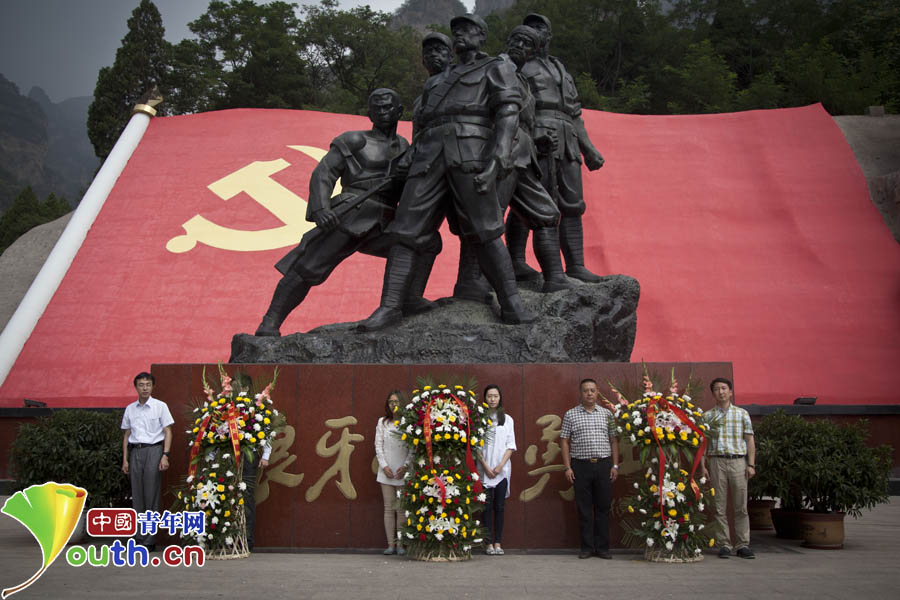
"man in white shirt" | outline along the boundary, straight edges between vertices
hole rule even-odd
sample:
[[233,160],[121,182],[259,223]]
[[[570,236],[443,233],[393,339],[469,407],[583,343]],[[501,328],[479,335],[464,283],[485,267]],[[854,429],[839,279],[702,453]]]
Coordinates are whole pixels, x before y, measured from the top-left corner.
[[[159,505],[161,482],[161,472],[169,469],[169,456],[172,439],[171,427],[174,421],[165,403],[151,396],[155,379],[150,373],[141,372],[134,379],[134,386],[138,394],[138,400],[126,406],[121,427],[124,431],[122,471],[130,476],[133,504],[133,508],[139,513],[159,510]],[[155,535],[142,534],[139,530],[135,542],[147,547],[151,551],[155,550]]]

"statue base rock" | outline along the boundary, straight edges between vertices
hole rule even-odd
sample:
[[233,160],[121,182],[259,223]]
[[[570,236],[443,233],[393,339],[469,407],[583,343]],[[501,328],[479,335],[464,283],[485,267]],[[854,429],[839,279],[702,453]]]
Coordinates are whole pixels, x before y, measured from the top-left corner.
[[624,275],[604,276],[599,283],[581,284],[569,289],[547,294],[538,292],[540,281],[519,284],[521,297],[527,308],[542,316],[537,322],[520,325],[505,325],[499,321],[499,306],[449,298],[439,299],[432,311],[406,318],[382,331],[362,333],[355,330],[356,323],[339,323],[322,326],[305,333],[288,334],[281,337],[258,337],[248,334],[237,334],[233,337],[230,363],[315,363],[372,364],[626,362],[630,360],[636,332],[636,311],[640,294],[639,281]]

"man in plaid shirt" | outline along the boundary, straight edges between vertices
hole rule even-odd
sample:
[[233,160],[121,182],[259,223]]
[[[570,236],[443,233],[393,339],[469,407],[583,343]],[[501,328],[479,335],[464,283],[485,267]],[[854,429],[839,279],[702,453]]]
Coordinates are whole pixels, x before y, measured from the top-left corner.
[[563,462],[566,468],[565,474],[569,482],[574,485],[576,507],[578,511],[581,546],[579,558],[584,559],[595,555],[601,558],[610,559],[608,518],[612,497],[612,483],[617,479],[619,454],[614,417],[610,411],[596,404],[599,393],[596,381],[585,378],[580,384],[581,404],[567,411],[563,418],[560,436]]
[[716,539],[720,558],[730,558],[732,547],[727,516],[727,505],[730,498],[733,505],[735,536],[734,545],[738,557],[749,559],[756,558],[749,546],[750,529],[747,508],[747,481],[755,475],[755,446],[752,424],[747,411],[732,404],[734,386],[730,380],[716,377],[711,383],[710,388],[716,400],[716,407],[704,413],[704,421],[716,432],[709,437],[708,460],[708,469],[705,456],[704,476],[708,476],[715,491],[715,517],[718,528]]

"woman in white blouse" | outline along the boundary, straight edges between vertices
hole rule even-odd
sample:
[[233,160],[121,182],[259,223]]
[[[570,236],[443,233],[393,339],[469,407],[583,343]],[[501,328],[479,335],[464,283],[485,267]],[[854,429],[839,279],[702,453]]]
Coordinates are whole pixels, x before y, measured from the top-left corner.
[[510,457],[516,449],[513,419],[503,411],[501,389],[493,384],[487,386],[484,391],[484,398],[489,408],[489,416],[492,422],[492,435],[488,437],[480,457],[481,475],[487,498],[483,518],[484,524],[487,531],[486,540],[486,553],[490,555],[504,555],[501,543],[504,520],[504,510],[505,500],[510,494],[510,484],[511,470]]
[[381,485],[384,503],[384,524],[388,545],[383,553],[387,555],[396,554],[402,555],[406,552],[398,542],[397,527],[401,524],[400,503],[396,493],[399,487],[404,485],[404,478],[411,453],[406,445],[401,441],[399,429],[394,423],[394,414],[402,402],[406,402],[401,391],[395,390],[388,395],[384,408],[385,415],[377,421],[375,437],[375,449],[377,461],[379,465],[377,480]]

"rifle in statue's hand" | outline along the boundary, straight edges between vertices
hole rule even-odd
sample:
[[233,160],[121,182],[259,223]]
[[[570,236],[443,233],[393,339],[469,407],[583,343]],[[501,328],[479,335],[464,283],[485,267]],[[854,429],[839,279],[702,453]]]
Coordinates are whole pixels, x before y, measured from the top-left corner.
[[[362,205],[366,200],[390,187],[396,180],[402,178],[397,173],[397,163],[405,153],[391,160],[388,171],[389,175],[372,181],[378,181],[377,184],[336,208],[334,212],[339,221],[352,210]],[[301,258],[308,244],[328,231],[318,226],[314,226],[303,235],[298,245],[275,264],[276,269],[283,274],[290,272],[295,262]]]

